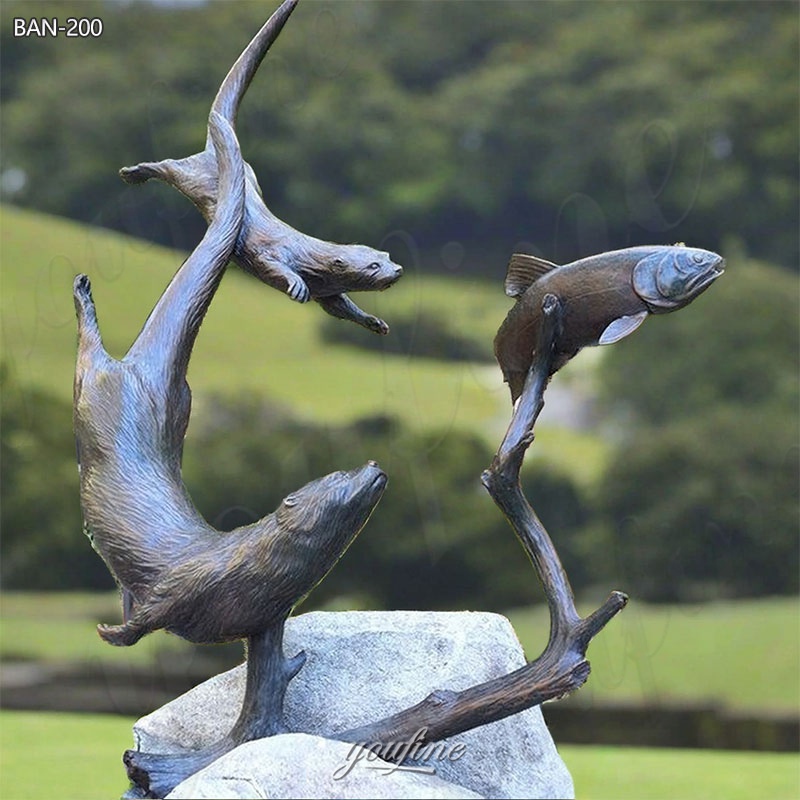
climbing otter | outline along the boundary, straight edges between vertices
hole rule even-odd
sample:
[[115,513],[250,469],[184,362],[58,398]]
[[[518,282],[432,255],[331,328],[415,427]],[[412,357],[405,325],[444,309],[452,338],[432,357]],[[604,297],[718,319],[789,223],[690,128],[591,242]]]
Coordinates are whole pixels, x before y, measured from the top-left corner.
[[[266,206],[255,174],[249,164],[245,163],[246,176],[244,221],[231,258],[236,264],[265,283],[286,293],[293,300],[304,303],[313,298],[332,316],[352,321],[376,333],[387,334],[390,328],[384,321],[363,311],[345,293],[352,291],[383,290],[394,284],[402,274],[402,267],[392,262],[388,254],[360,244],[345,245],[327,242],[299,232],[275,216]],[[155,178],[170,184],[183,193],[198,209],[207,221],[213,220],[217,198],[217,170],[212,139],[208,138],[204,151],[180,160],[169,159],[121,168],[120,175],[127,182],[137,184]],[[246,47],[225,78],[212,105],[212,113],[218,113],[234,125],[241,100],[266,53],[282,29],[299,0],[285,0]]]
[[[180,529],[177,546],[154,552],[146,568],[153,576],[149,585],[136,584],[132,618],[120,626],[98,626],[101,637],[114,645],[130,645],[149,632],[162,628],[198,643],[223,642],[255,635],[274,621],[286,618],[296,604],[325,576],[364,525],[386,486],[386,475],[373,461],[354,471],[333,473],[310,483],[285,498],[274,514],[225,534],[206,525]],[[129,555],[115,573],[125,572]],[[130,541],[131,547],[141,546],[136,535]],[[117,530],[114,537],[118,546],[120,538]]]
[[92,541],[123,589],[124,625],[97,627],[101,636],[112,644],[130,645],[149,632],[163,627],[195,642],[219,642],[251,636],[283,620],[294,606],[329,570],[362,527],[382,494],[387,478],[373,461],[353,472],[338,472],[313,482],[286,498],[275,514],[226,534],[210,527],[192,504],[181,478],[182,447],[190,415],[191,395],[186,379],[189,358],[201,323],[218,287],[241,227],[244,205],[244,167],[234,131],[225,119],[212,111],[209,120],[209,137],[218,160],[220,195],[215,215],[202,241],[177,272],[122,361],[110,357],[103,347],[87,276],[79,275],[73,284],[79,335],[74,392],[74,421],[78,451],[82,511]]

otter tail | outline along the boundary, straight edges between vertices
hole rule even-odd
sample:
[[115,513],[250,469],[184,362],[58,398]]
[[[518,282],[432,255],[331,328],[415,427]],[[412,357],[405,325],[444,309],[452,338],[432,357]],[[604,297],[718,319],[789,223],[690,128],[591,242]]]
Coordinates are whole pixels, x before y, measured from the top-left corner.
[[[285,0],[282,4],[272,15],[247,46],[232,67],[223,81],[212,105],[211,111],[218,113],[233,125],[242,99],[264,57],[272,44],[280,33],[299,0]],[[212,145],[210,134],[205,145],[207,149]]]
[[146,363],[158,386],[183,387],[189,359],[199,328],[221,280],[237,239],[243,218],[245,184],[243,163],[233,126],[213,111],[209,119],[209,128],[218,162],[219,178],[219,198],[215,215],[203,239],[177,272],[156,305],[126,357]]

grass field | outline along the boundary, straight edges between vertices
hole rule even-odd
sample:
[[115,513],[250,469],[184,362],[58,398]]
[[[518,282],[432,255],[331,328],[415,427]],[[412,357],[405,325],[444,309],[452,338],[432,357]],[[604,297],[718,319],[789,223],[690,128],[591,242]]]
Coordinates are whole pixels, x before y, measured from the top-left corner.
[[[577,797],[583,800],[742,800],[765,798],[772,800],[795,800],[800,794],[800,760],[793,754],[733,753],[710,751],[666,750],[571,746],[561,746],[559,750],[574,779]],[[56,797],[66,800],[109,800],[120,796],[127,786],[120,755],[132,744],[131,731],[133,720],[124,717],[0,711],[0,796],[5,800],[41,800]]]
[[64,800],[114,800],[127,790],[128,784],[121,758],[123,751],[132,745],[132,719],[109,715],[90,715],[2,711],[0,715],[0,796],[5,800],[44,800],[49,797]]
[[572,775],[578,800],[712,800],[754,800],[759,797],[774,800],[796,800],[800,795],[800,757],[794,754],[719,752],[721,751],[610,747],[559,746],[559,751]]
[[96,631],[96,624],[100,621],[116,622],[120,616],[120,604],[116,594],[88,593],[0,593],[0,659],[34,660],[50,663],[77,662],[101,662],[115,664],[146,665],[152,663],[162,649],[179,649],[186,646],[181,640],[162,631],[158,631],[142,640],[136,647],[124,648],[111,647],[101,640]]
[[[592,667],[590,679],[578,696],[584,702],[622,700],[646,703],[670,704],[676,701],[711,700],[732,708],[787,711],[797,714],[800,709],[800,602],[795,598],[774,599],[678,606],[647,606],[634,601],[593,641],[588,654]],[[543,650],[548,634],[548,616],[545,608],[537,607],[510,612],[509,616],[530,659]],[[589,613],[593,608],[583,607],[580,613]]]
[[[798,712],[800,705],[800,609],[797,599],[784,598],[688,606],[647,606],[634,601],[595,639],[589,651],[593,675],[577,697],[588,703],[615,700],[667,704],[679,701],[716,701],[730,708]],[[176,637],[157,631],[132,648],[109,648],[94,631],[96,620],[115,621],[119,615],[118,603],[114,595],[3,593],[0,597],[0,656],[52,661],[77,660],[124,664],[151,663],[161,648],[177,649],[186,646]],[[548,616],[543,606],[511,611],[509,616],[530,659],[542,650],[548,634]]]

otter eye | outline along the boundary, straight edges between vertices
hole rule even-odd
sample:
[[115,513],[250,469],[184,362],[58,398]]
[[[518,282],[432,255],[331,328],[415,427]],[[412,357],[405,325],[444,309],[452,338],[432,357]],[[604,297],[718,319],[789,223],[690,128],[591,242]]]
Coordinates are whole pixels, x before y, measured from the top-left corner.
[[297,498],[293,495],[289,495],[283,500],[283,505],[289,508],[294,507],[297,503]]
[[340,258],[335,258],[333,261],[333,266],[337,268],[342,268],[345,266],[344,261]]
[[377,262],[372,262],[368,267],[369,271],[375,272],[379,270],[381,265]]

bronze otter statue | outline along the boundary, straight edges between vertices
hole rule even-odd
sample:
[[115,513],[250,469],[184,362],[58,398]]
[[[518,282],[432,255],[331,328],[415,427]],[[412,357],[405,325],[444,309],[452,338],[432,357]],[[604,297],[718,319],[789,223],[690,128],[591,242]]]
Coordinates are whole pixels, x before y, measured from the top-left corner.
[[[287,294],[292,299],[302,303],[314,298],[331,316],[353,321],[376,333],[387,334],[390,328],[384,321],[363,311],[348,297],[347,292],[383,290],[394,284],[402,274],[402,267],[392,262],[388,254],[363,245],[330,243],[301,233],[275,216],[266,206],[255,174],[249,164],[245,163],[245,205],[242,229],[234,248],[232,258],[236,264],[265,283]],[[183,159],[144,163],[120,169],[120,175],[126,182],[137,184],[156,177],[177,188],[197,207],[208,222],[213,218],[217,201],[217,172],[213,141],[208,137],[204,151]],[[246,47],[225,78],[212,105],[212,113],[218,113],[234,125],[241,100],[266,53],[282,29],[299,0],[285,0]]]
[[513,404],[519,398],[537,349],[542,315],[542,301],[548,293],[560,300],[563,310],[562,329],[556,339],[551,374],[561,368],[585,346],[611,344],[634,332],[649,315],[671,312],[689,304],[723,273],[724,259],[713,252],[681,245],[669,246],[640,246],[599,254],[562,266],[531,255],[514,254],[510,260],[505,285],[506,294],[517,299],[497,333],[494,344],[496,358],[510,389]]
[[123,589],[124,625],[97,627],[102,638],[115,645],[130,645],[149,632],[163,627],[193,642],[219,642],[253,636],[283,622],[295,604],[322,579],[366,522],[386,486],[386,476],[373,461],[352,472],[337,472],[310,483],[286,498],[274,514],[225,534],[212,528],[196,510],[180,477],[183,442],[190,415],[191,393],[186,378],[189,359],[201,322],[218,287],[239,234],[245,202],[244,166],[232,126],[214,111],[209,117],[209,136],[219,167],[219,202],[203,240],[176,273],[123,360],[115,360],[104,350],[87,276],[78,275],[73,286],[78,322],[78,350],[74,389],[74,422],[78,451],[82,511],[92,542]]

